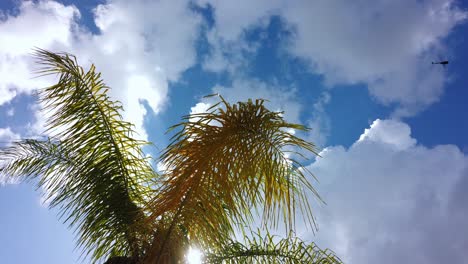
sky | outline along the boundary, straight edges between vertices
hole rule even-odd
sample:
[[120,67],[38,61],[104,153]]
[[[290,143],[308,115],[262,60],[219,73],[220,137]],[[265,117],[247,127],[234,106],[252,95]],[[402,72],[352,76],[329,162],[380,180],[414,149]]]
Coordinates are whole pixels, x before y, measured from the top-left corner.
[[[54,78],[34,78],[35,65],[30,53],[34,47],[75,54],[82,65],[88,68],[93,62],[111,89],[111,98],[122,101],[124,118],[134,123],[139,137],[153,142],[156,148],[146,151],[155,156],[168,144],[167,128],[180,121],[181,116],[204,111],[214,101],[202,97],[217,92],[231,102],[260,98],[268,100],[267,106],[272,110],[285,112],[284,119],[311,127],[313,131],[299,135],[320,145],[320,157],[304,164],[320,179],[314,185],[326,202],[326,206],[314,205],[319,231],[315,234],[299,222],[297,232],[302,239],[315,242],[322,248],[331,248],[348,264],[392,263],[468,263],[468,138],[467,105],[468,33],[468,2],[452,0],[288,0],[225,1],[215,0],[134,0],[35,1],[1,0],[0,5],[0,145],[5,146],[16,139],[42,136],[45,118],[34,96],[34,90],[53,84]],[[56,210],[50,210],[32,183],[3,183],[0,187],[0,263],[35,263],[39,264],[86,263],[75,246],[74,233],[58,217]],[[438,60],[449,60],[447,67],[430,63]]]

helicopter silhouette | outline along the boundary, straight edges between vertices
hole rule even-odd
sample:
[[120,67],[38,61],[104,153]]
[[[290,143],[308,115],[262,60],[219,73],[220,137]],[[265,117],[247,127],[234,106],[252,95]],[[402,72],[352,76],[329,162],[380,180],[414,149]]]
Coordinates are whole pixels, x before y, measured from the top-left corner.
[[449,62],[450,61],[445,60],[444,61],[434,62],[431,63],[434,64],[439,64],[443,66],[445,68]]

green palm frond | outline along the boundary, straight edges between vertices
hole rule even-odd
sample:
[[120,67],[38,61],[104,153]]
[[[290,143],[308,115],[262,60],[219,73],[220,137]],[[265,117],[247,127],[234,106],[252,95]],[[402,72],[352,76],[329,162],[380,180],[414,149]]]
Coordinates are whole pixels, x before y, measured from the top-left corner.
[[[281,113],[269,111],[261,100],[242,102],[232,105],[222,99],[220,108],[218,103],[206,113],[186,116],[183,122],[171,129],[179,129],[161,158],[168,168],[162,186],[157,190],[158,194],[152,206],[153,218],[161,217],[172,211],[173,222],[172,229],[179,225],[185,227],[191,240],[196,242],[207,248],[218,247],[229,239],[233,229],[231,222],[240,228],[252,222],[252,210],[262,210],[264,223],[276,225],[281,218],[289,231],[294,228],[295,209],[299,208],[306,217],[309,223],[313,224],[312,212],[306,194],[309,190],[320,199],[317,193],[307,179],[308,172],[302,169],[301,163],[288,157],[287,150],[292,148],[305,150],[316,154],[314,145],[295,136],[287,131],[288,129],[307,130],[304,126],[288,123],[283,120]],[[159,250],[164,252],[164,242]]]
[[[29,139],[25,140],[14,142],[12,146],[0,150],[0,174],[8,180],[18,181],[32,179],[39,175],[43,175],[52,170],[56,175],[65,174],[72,170],[78,168],[77,164],[73,161],[72,152],[67,152],[60,149],[60,144],[49,139],[41,141]],[[67,180],[66,179],[57,177],[57,181]],[[57,185],[53,182],[50,182],[49,185]],[[52,197],[47,195],[46,200],[50,199]],[[50,196],[55,190],[51,189]]]
[[50,196],[50,207],[58,206],[67,223],[76,229],[78,236],[78,245],[82,247],[85,254],[92,254],[94,262],[106,256],[138,256],[142,253],[143,243],[148,240],[149,230],[143,225],[145,214],[142,208],[146,207],[144,197],[149,191],[148,182],[156,176],[148,161],[144,157],[141,148],[146,142],[136,140],[132,138],[134,132],[130,123],[123,121],[119,111],[123,109],[120,104],[109,99],[107,89],[93,64],[86,73],[78,64],[74,56],[66,54],[58,54],[38,49],[35,55],[41,67],[38,74],[47,75],[58,75],[59,79],[58,83],[39,91],[39,97],[46,111],[51,113],[46,123],[47,130],[53,140],[39,141],[26,141],[18,142],[0,152],[3,177],[19,178],[23,175],[27,178],[40,177],[39,183]]
[[209,264],[244,264],[263,263],[267,264],[272,263],[305,264],[341,264],[343,263],[330,249],[322,250],[314,243],[309,244],[297,238],[275,239],[275,237],[269,234],[263,236],[258,233],[250,237],[245,237],[245,243],[241,243],[236,241],[232,241],[216,251],[205,253],[204,263]]

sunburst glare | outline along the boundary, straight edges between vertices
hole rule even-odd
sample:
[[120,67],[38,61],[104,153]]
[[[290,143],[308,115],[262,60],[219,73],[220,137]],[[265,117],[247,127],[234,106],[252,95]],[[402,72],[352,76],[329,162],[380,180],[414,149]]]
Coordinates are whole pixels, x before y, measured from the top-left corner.
[[202,262],[202,253],[199,249],[192,247],[190,247],[186,256],[187,263],[190,264],[201,264]]

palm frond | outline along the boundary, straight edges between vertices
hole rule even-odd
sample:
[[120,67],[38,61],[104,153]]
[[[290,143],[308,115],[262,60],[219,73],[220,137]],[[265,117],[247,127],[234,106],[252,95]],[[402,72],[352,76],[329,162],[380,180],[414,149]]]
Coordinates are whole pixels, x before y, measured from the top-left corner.
[[85,254],[92,254],[94,261],[109,256],[139,256],[150,232],[143,224],[145,203],[144,196],[149,190],[148,182],[156,176],[149,163],[144,157],[141,148],[146,142],[136,140],[132,138],[134,132],[130,123],[123,121],[119,111],[123,109],[120,103],[111,101],[107,94],[108,87],[103,83],[93,64],[86,73],[71,54],[54,53],[39,49],[34,54],[41,68],[38,73],[42,75],[58,75],[59,79],[58,83],[39,91],[39,97],[44,106],[44,110],[50,113],[46,123],[47,131],[54,140],[42,141],[23,141],[1,151],[2,163],[1,173],[7,177],[40,177],[39,185],[46,189],[46,193],[50,193],[51,207],[58,206],[65,221],[75,228],[78,236],[78,245],[83,248]]
[[[0,149],[0,173],[6,180],[9,179],[16,181],[29,180],[34,178],[38,175],[42,175],[47,174],[48,171],[53,171],[57,174],[66,174],[68,170],[72,170],[78,166],[73,160],[72,154],[74,153],[62,151],[58,142],[54,142],[49,139],[45,140],[35,140],[27,139],[25,140],[17,141],[7,148]],[[65,179],[61,179],[57,178],[57,180],[67,180]]]
[[[301,163],[289,157],[286,151],[290,148],[298,148],[316,154],[314,145],[295,136],[287,131],[288,129],[307,130],[304,126],[288,123],[283,120],[281,113],[269,111],[261,100],[242,102],[232,105],[221,98],[221,106],[215,106],[207,113],[184,116],[184,121],[171,129],[179,129],[160,159],[168,166],[164,181],[152,206],[153,218],[161,217],[168,212],[172,212],[173,222],[172,227],[179,226],[185,227],[191,240],[201,244],[205,248],[218,247],[227,241],[233,230],[232,224],[240,228],[252,222],[252,210],[261,210],[265,224],[271,223],[274,227],[281,219],[289,231],[294,228],[295,210],[299,208],[309,223],[314,224],[312,212],[306,193],[311,192],[320,198],[307,179],[308,172],[302,169]],[[160,253],[165,250],[163,241]]]
[[236,241],[232,241],[216,251],[205,253],[204,263],[209,264],[242,264],[265,263],[312,264],[341,264],[343,263],[330,249],[322,250],[314,243],[309,244],[297,238],[290,237],[285,239],[277,239],[268,233],[263,236],[258,233],[254,233],[252,237],[245,237],[245,242],[241,243]]

